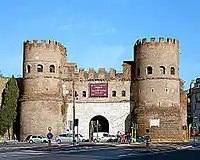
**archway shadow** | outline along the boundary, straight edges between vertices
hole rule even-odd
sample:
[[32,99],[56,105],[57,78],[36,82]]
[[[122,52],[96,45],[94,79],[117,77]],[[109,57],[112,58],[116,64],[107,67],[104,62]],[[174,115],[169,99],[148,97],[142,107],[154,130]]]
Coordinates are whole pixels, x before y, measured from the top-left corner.
[[108,120],[104,117],[100,115],[98,115],[94,117],[90,120],[89,127],[89,138],[91,142],[93,135],[93,133],[98,132],[105,132],[109,133],[109,124]]

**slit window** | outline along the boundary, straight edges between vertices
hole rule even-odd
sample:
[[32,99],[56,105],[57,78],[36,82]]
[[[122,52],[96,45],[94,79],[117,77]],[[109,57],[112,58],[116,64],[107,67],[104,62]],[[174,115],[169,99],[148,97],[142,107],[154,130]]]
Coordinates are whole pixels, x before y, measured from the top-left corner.
[[150,66],[148,66],[147,69],[147,74],[152,74],[153,70],[154,69]]
[[160,74],[165,74],[165,67],[164,66],[160,66]]
[[137,71],[137,76],[140,76],[140,68],[138,68]]
[[50,73],[55,73],[55,66],[54,65],[50,65],[49,69],[50,71]]
[[43,72],[43,66],[39,64],[37,67],[37,72]]
[[171,67],[171,75],[175,75],[175,68],[173,67]]
[[112,91],[112,97],[116,97],[116,91]]
[[123,89],[122,93],[122,97],[125,97],[126,95],[126,93]]
[[83,91],[82,94],[83,97],[86,97],[86,91]]
[[76,97],[78,97],[78,94],[76,90],[74,93],[75,98]]
[[29,64],[27,67],[27,72],[30,73],[31,71],[31,66]]

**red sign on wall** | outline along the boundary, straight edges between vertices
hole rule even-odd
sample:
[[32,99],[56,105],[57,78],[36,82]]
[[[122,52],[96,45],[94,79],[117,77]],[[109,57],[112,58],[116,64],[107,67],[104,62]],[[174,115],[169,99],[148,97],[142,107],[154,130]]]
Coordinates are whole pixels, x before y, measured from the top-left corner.
[[90,84],[90,97],[108,97],[108,84],[106,83],[98,83],[94,84]]

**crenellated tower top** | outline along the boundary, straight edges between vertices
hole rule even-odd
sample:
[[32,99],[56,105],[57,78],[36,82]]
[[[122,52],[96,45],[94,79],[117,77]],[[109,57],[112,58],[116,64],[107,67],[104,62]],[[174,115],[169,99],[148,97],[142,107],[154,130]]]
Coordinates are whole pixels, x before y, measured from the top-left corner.
[[137,40],[134,46],[136,48],[137,48],[144,45],[157,45],[166,44],[173,45],[179,49],[179,41],[175,39],[170,38],[166,38],[166,39],[162,37],[159,37],[159,38],[157,41],[155,37],[151,37],[149,41],[148,42],[147,38],[139,39]]
[[52,40],[50,40],[49,39],[48,44],[46,40],[41,40],[41,42],[38,42],[38,40],[32,40],[34,41],[27,40],[25,41],[24,42],[24,49],[29,49],[29,50],[34,48],[49,49],[53,49],[58,50],[56,49],[60,50],[61,53],[65,55],[66,55],[67,49],[66,51],[66,47],[63,46],[60,42]]

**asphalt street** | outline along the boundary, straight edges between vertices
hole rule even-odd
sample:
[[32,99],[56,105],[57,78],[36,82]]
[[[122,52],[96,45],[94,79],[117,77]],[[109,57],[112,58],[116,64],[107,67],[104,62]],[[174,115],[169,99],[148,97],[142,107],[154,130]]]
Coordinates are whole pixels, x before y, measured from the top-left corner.
[[149,151],[146,150],[144,144],[140,145],[140,144],[132,146],[124,144],[118,144],[113,145],[103,144],[95,145],[97,144],[85,144],[75,147],[67,145],[60,145],[62,146],[55,145],[49,149],[45,144],[40,145],[34,144],[18,144],[14,146],[11,145],[0,147],[0,160],[23,160],[27,159],[32,160],[73,160],[101,160],[108,159],[112,160],[116,159],[123,160],[134,159],[141,160],[146,159],[144,160],[153,159],[158,160],[174,159],[179,160],[179,159],[183,160],[193,158],[198,159],[200,152],[200,145],[197,144],[194,148],[191,143],[171,144],[165,144],[152,144]]

